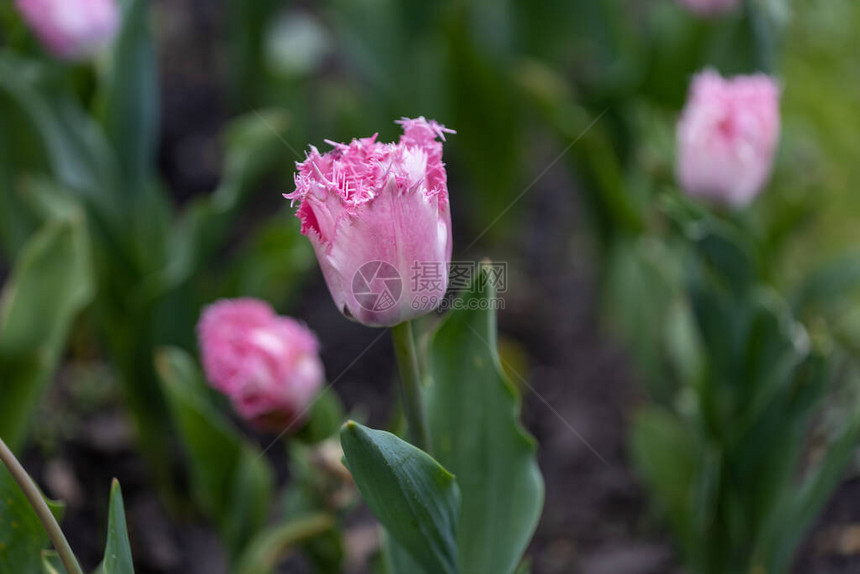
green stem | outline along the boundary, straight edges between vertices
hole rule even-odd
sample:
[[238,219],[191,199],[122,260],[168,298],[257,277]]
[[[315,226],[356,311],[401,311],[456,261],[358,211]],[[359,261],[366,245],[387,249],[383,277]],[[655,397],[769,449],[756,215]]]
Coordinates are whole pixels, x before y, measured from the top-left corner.
[[410,440],[414,445],[428,453],[432,450],[426,415],[422,402],[420,373],[412,323],[407,321],[396,326],[391,329],[395,352],[400,373],[403,408],[408,423]]
[[50,510],[38,488],[3,440],[0,437],[0,458],[27,498],[47,532],[68,574],[83,574],[82,570],[54,516]]

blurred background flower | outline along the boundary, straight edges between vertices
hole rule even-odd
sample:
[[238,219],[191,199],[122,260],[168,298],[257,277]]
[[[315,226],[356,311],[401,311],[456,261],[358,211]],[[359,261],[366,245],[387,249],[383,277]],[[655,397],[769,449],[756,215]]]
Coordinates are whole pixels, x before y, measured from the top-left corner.
[[120,24],[119,7],[114,0],[76,0],[72,1],[52,0],[16,0],[16,5],[22,16],[47,49],[60,58],[73,60],[91,57],[109,45],[114,40]]
[[306,410],[321,388],[324,380],[324,371],[319,356],[319,344],[315,336],[308,328],[292,318],[278,316],[266,302],[252,299],[220,300],[205,308],[197,327],[202,363],[209,382],[216,388],[228,396],[241,416],[259,428],[276,432],[295,426],[306,414]]
[[712,70],[705,70],[693,79],[688,100],[677,127],[677,173],[681,187],[690,195],[721,204],[741,207],[749,203],[762,189],[770,175],[780,133],[779,88],[775,80],[764,75],[740,77],[724,79]]

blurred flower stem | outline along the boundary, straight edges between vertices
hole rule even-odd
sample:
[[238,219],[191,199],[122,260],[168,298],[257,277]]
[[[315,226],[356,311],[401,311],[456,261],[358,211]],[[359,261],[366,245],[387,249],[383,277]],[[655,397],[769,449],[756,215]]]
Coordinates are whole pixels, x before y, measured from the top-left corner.
[[407,420],[410,440],[414,445],[428,453],[431,453],[431,445],[426,414],[423,406],[421,394],[421,380],[413,326],[411,321],[406,321],[391,328],[393,343],[400,374],[402,399],[405,416]]
[[68,574],[84,574],[72,550],[59,525],[38,488],[4,441],[0,437],[0,458],[29,501],[48,534]]

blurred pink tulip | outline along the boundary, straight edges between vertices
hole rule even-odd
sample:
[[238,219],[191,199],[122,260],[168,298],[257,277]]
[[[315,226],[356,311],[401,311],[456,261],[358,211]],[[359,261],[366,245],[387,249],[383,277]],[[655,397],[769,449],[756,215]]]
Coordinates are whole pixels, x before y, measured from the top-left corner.
[[400,120],[404,132],[397,144],[376,142],[376,135],[346,144],[327,142],[335,148],[324,155],[312,146],[305,161],[297,164],[296,191],[284,196],[300,203],[297,214],[302,223],[302,231],[311,241],[335,304],[347,316],[369,326],[393,326],[431,311],[439,305],[447,288],[447,275],[452,247],[446,171],[442,159],[442,143],[445,133],[454,133],[438,123],[421,118]]
[[113,41],[119,28],[120,16],[116,0],[16,0],[16,6],[24,19],[47,49],[59,58],[69,60],[85,59],[94,55]]
[[690,11],[700,16],[707,17],[718,15],[736,9],[740,4],[740,0],[677,0],[678,3]]
[[236,410],[242,417],[261,429],[278,431],[299,420],[323,384],[324,372],[318,353],[318,340],[308,328],[292,318],[277,315],[267,303],[255,299],[243,298],[219,301],[204,309],[198,325],[198,337],[204,370],[211,385],[229,397]]
[[741,207],[751,202],[767,182],[771,172],[780,133],[780,87],[773,78],[762,74],[725,79],[713,70],[707,70],[694,77],[688,100],[677,127],[677,158],[676,169],[678,181],[687,194],[718,204]]

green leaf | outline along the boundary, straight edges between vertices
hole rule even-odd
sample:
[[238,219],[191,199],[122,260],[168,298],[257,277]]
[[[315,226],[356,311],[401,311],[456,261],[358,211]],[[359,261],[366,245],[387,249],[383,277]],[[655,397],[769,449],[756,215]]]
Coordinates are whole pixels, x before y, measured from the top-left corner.
[[449,22],[444,31],[448,58],[445,64],[451,91],[451,124],[457,126],[458,135],[450,141],[452,147],[467,167],[475,197],[470,214],[472,220],[477,227],[492,235],[499,235],[510,229],[513,219],[504,217],[519,190],[517,185],[522,167],[522,156],[515,142],[521,141],[523,133],[522,114],[518,112],[519,103],[509,85],[506,69],[483,56],[473,40],[465,2],[450,11]]
[[[821,458],[805,470],[800,480],[795,480],[796,474],[789,475],[784,490],[784,499],[772,510],[763,546],[770,559],[768,571],[783,572],[788,570],[799,545],[839,485],[856,451],[857,442],[860,437],[860,399],[857,394],[860,387],[860,373],[852,360],[840,361],[845,384],[851,389],[851,395],[839,397],[841,410],[831,408],[827,415],[831,420],[830,424],[832,435],[826,443],[821,445]],[[834,392],[831,386],[824,389]],[[830,372],[828,376],[835,377],[835,373]],[[833,354],[838,357],[841,351]],[[791,470],[796,471],[796,465]]]
[[41,551],[48,546],[48,538],[37,516],[28,501],[4,466],[0,463],[0,574],[34,574],[41,572]]
[[159,92],[156,56],[149,25],[150,0],[123,0],[122,27],[114,45],[110,68],[105,84],[104,102],[105,128],[116,152],[126,184],[125,189],[136,194],[142,192],[154,174],[159,124]]
[[[317,265],[311,244],[299,232],[300,222],[289,209],[284,209],[281,213],[267,221],[255,231],[242,245],[238,245],[225,266],[227,269],[219,292],[212,293],[213,298],[232,295],[240,293],[244,296],[254,297],[273,302],[276,308],[288,307],[302,291],[313,268]],[[337,430],[344,421],[338,421]]]
[[[38,517],[24,494],[4,465],[0,462],[0,574],[43,574],[42,551],[49,546],[49,539]],[[62,505],[48,501],[52,512],[58,519],[63,511]]]
[[632,457],[635,466],[654,497],[661,511],[666,514],[677,534],[683,539],[692,534],[691,528],[693,492],[699,464],[695,442],[682,422],[668,412],[656,407],[650,407],[640,412],[634,419],[631,438]]
[[67,571],[59,556],[55,551],[43,550],[42,553],[42,558],[43,574],[67,574]]
[[[667,363],[664,356],[667,350],[681,351],[677,344],[679,340],[671,328],[682,327],[685,300],[682,295],[683,275],[681,264],[682,254],[670,246],[648,237],[636,237],[615,240],[608,253],[605,269],[605,285],[602,305],[610,323],[630,349],[650,393],[659,400],[665,400],[676,392],[672,379],[667,376]],[[681,352],[682,362],[690,359],[685,353]],[[685,333],[681,333],[682,341],[687,341]],[[643,300],[649,301],[649,305],[642,305]]]
[[457,475],[463,498],[459,524],[459,549],[462,570],[470,574],[510,574],[517,566],[537,525],[543,505],[544,489],[536,458],[536,444],[519,423],[520,398],[516,389],[503,373],[497,350],[495,313],[492,309],[495,292],[488,265],[481,265],[479,276],[471,291],[464,295],[457,310],[451,312],[430,342],[428,362],[432,383],[426,392],[426,403],[434,450],[441,464]]
[[740,294],[752,288],[762,276],[764,265],[754,237],[739,215],[729,218],[719,218],[696,203],[681,197],[665,198],[661,207],[682,236],[696,247],[695,253],[706,268],[711,278],[736,294]]
[[841,316],[853,306],[856,301],[856,295],[860,289],[860,258],[855,254],[841,257],[834,261],[828,261],[803,280],[792,296],[792,304],[795,311],[801,314],[817,310],[827,318],[837,318]]
[[346,417],[343,405],[336,393],[330,388],[326,388],[315,398],[307,417],[307,424],[297,433],[297,437],[311,444],[319,443],[337,434]]
[[383,528],[381,535],[382,540],[383,566],[387,574],[427,574],[427,572],[420,564],[416,563],[412,555],[389,534]]
[[30,240],[20,254],[0,300],[0,371],[5,375],[0,382],[0,435],[13,449],[20,445],[31,420],[31,415],[56,367],[72,321],[93,296],[92,274],[88,240],[83,214],[76,210],[67,217],[49,221]]
[[455,574],[459,572],[456,537],[458,512],[460,508],[460,493],[455,477],[426,453],[388,432],[373,430],[349,420],[341,429],[341,440],[347,465],[364,500],[392,537],[411,553],[413,558],[429,572],[436,574]]
[[[115,191],[121,187],[117,165],[108,141],[98,125],[74,99],[65,85],[58,82],[47,67],[37,62],[27,60],[7,51],[0,53],[0,94],[7,99],[15,113],[27,123],[26,133],[37,136],[39,151],[35,154],[40,159],[32,167],[50,171],[56,181],[69,191],[87,203],[98,215],[99,222],[116,234],[123,229],[122,208]],[[11,140],[7,145],[17,146],[21,140]]]
[[283,135],[290,121],[285,113],[275,110],[257,110],[230,122],[224,136],[226,163],[221,183],[212,195],[193,202],[175,230],[170,250],[173,256],[167,267],[161,272],[154,275],[146,285],[146,291],[153,293],[160,293],[179,286],[195,273],[201,265],[216,253],[235,219],[257,182],[272,169],[281,163],[285,147]]
[[275,571],[279,563],[287,557],[290,552],[312,540],[329,532],[335,527],[335,521],[331,515],[320,513],[304,517],[263,531],[252,540],[239,562],[236,570],[237,574],[269,574]]
[[208,401],[209,392],[196,365],[188,354],[178,349],[170,348],[158,351],[156,363],[174,419],[178,426],[181,440],[189,459],[193,495],[196,501],[217,523],[232,556],[237,557],[254,534],[262,528],[270,508],[274,480],[272,470],[257,448],[249,443],[229,421]]
[[240,0],[228,0],[227,5],[227,54],[230,79],[228,83],[231,98],[234,108],[244,109],[255,106],[259,103],[261,93],[268,84],[262,80],[266,77],[263,54],[263,39],[266,28],[275,15],[275,9],[280,7],[276,0],[258,0],[251,2]]
[[535,60],[524,60],[518,64],[513,78],[520,90],[543,115],[556,134],[571,146],[567,157],[576,177],[584,180],[582,188],[583,200],[590,225],[602,248],[609,247],[614,240],[629,233],[637,234],[644,229],[644,206],[637,203],[631,193],[610,132],[605,125],[609,121],[603,118],[606,109],[593,113],[578,104],[563,75],[542,63]]
[[121,489],[118,481],[115,478],[111,486],[107,541],[100,574],[134,574],[134,570],[130,545],[126,523],[126,519]]

